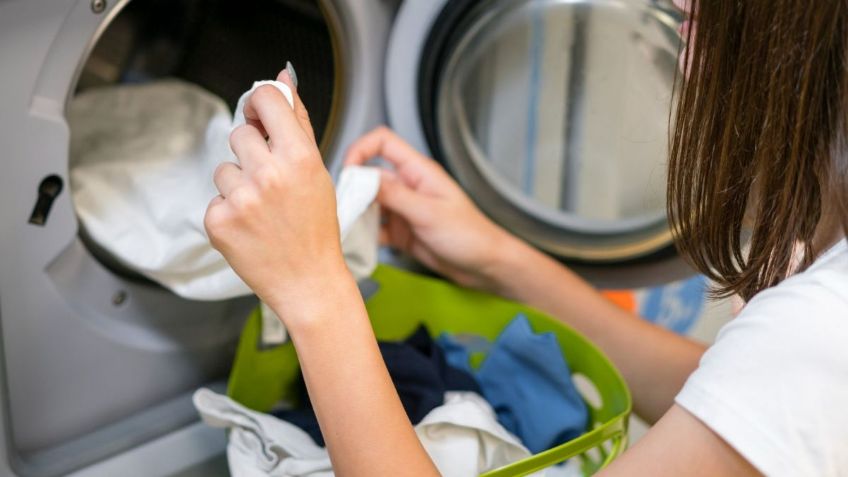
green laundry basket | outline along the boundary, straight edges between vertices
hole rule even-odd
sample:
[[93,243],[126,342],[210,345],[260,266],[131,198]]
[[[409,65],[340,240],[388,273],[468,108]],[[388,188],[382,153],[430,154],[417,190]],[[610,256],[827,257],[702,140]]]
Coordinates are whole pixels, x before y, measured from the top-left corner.
[[[523,476],[575,457],[579,458],[584,474],[589,475],[606,466],[626,449],[628,420],[631,410],[631,396],[623,378],[605,356],[585,338],[561,322],[528,307],[493,296],[461,288],[443,281],[414,274],[386,266],[379,266],[371,278],[379,284],[379,290],[366,303],[376,336],[381,341],[398,341],[407,338],[422,322],[435,337],[444,332],[451,334],[471,334],[494,340],[519,312],[525,314],[535,332],[552,332],[556,337],[575,377],[580,375],[593,384],[597,393],[586,393],[590,422],[588,432],[574,440],[483,475],[490,477]],[[267,412],[281,400],[296,401],[294,384],[299,374],[297,358],[292,343],[264,350],[260,343],[261,317],[258,308],[250,317],[241,336],[227,392],[235,400],[257,411]]]

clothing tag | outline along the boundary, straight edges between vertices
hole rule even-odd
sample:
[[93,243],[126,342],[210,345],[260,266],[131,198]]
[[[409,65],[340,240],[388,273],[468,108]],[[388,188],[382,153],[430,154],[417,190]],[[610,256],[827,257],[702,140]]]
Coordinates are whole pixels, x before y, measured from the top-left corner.
[[357,283],[359,290],[364,300],[367,301],[378,291],[380,287],[377,282],[369,278],[366,278],[361,280]]
[[285,326],[273,310],[263,302],[261,305],[261,340],[260,347],[264,348],[271,347],[275,347],[283,344],[288,341],[288,334]]
[[[286,343],[289,338],[286,327],[272,309],[263,302],[260,307],[261,311],[261,329],[260,348],[266,349],[276,347]],[[363,299],[366,301],[379,290],[379,284],[371,279],[367,278],[358,282],[358,286]]]
[[466,333],[458,333],[451,336],[454,341],[461,345],[470,353],[488,353],[492,347],[493,343],[485,338],[476,334]]

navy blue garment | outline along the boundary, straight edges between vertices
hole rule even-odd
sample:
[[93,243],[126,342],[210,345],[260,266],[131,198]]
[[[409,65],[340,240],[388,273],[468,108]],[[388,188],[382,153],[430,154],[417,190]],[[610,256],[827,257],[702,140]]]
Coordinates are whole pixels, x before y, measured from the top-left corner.
[[[589,417],[587,407],[572,381],[570,369],[553,334],[549,333],[534,334],[525,315],[518,315],[504,330],[494,343],[475,375],[483,391],[483,395],[495,409],[500,423],[519,438],[531,452],[538,453],[582,435],[587,429]],[[448,361],[454,366],[470,370],[468,353],[461,343],[443,334],[438,341],[445,351]]]
[[433,409],[443,404],[445,391],[469,391],[481,393],[481,388],[475,379],[466,372],[449,366],[441,348],[435,344],[424,326],[420,326],[411,336],[401,343],[384,342],[378,344],[385,363],[405,409],[413,425],[417,424]]
[[[449,366],[441,348],[434,343],[423,324],[408,338],[402,342],[379,342],[379,347],[389,373],[405,410],[413,425],[417,424],[433,409],[443,404],[445,391],[470,391],[482,394],[481,389],[477,382],[468,372]],[[276,417],[288,421],[304,430],[321,446],[325,445],[314,411],[310,405],[305,385],[301,379],[298,385],[302,403],[305,407],[299,409],[278,411],[271,413]]]

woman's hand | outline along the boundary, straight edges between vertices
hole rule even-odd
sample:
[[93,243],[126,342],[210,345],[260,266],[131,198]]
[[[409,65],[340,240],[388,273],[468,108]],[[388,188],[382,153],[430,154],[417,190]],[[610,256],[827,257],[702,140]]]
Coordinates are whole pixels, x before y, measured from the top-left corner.
[[221,252],[239,276],[286,321],[287,314],[302,303],[310,303],[313,295],[325,292],[324,284],[340,279],[350,279],[341,254],[334,188],[331,179],[322,161],[307,113],[288,74],[284,71],[277,78],[291,87],[294,97],[294,109],[290,106],[282,94],[273,86],[262,86],[253,93],[246,103],[244,111],[248,124],[233,131],[229,142],[240,164],[222,163],[215,172],[214,181],[220,193],[209,205],[205,218],[205,226],[212,245]]
[[381,127],[364,136],[350,147],[345,161],[347,165],[362,164],[375,157],[381,157],[395,167],[393,171],[384,170],[377,200],[384,209],[384,221],[381,232],[381,241],[411,255],[428,267],[465,286],[492,290],[492,277],[499,258],[506,250],[523,244],[486,217],[472,202],[460,187],[438,163],[416,151],[388,128]]
[[[249,124],[232,132],[230,143],[242,166],[223,164],[215,173],[215,183],[222,195],[213,200],[207,211],[205,225],[213,245],[260,298],[267,303],[286,324],[294,341],[304,379],[335,469],[339,475],[361,476],[380,475],[437,475],[437,471],[421,445],[405,413],[380,354],[364,305],[351,273],[347,271],[341,251],[333,183],[324,166],[304,106],[295,93],[293,109],[277,89],[267,85],[256,90],[248,100],[244,112]],[[284,71],[277,79],[295,89],[289,76]]]

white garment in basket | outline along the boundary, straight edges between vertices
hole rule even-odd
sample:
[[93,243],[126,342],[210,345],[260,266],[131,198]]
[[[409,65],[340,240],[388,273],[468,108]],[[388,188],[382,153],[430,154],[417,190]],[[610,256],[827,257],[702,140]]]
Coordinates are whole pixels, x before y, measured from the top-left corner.
[[[205,211],[211,199],[218,194],[212,179],[215,168],[224,161],[238,162],[229,147],[228,138],[232,128],[244,123],[242,108],[249,94],[261,84],[271,84],[281,90],[291,104],[293,94],[285,84],[277,82],[258,82],[239,100],[234,121],[223,101],[198,86],[176,80],[166,80],[140,85],[124,85],[85,91],[71,102],[67,116],[71,131],[71,189],[76,210],[85,232],[101,247],[122,263],[186,298],[201,300],[216,300],[251,294],[250,290],[209,243],[203,224]],[[379,212],[371,206],[379,187],[379,171],[363,168],[346,168],[340,176],[337,199],[345,256],[355,276],[361,278],[370,275],[376,263]],[[362,223],[356,222],[365,213]]]
[[[326,449],[316,445],[309,435],[296,426],[272,416],[252,411],[224,396],[204,388],[194,394],[194,404],[204,421],[210,426],[229,429],[229,441],[227,452],[231,476],[236,477],[270,476],[275,477],[322,477],[334,475]],[[445,404],[432,410],[415,428],[416,433],[442,475],[453,477],[471,477],[530,456],[530,452],[511,434],[498,423],[491,407],[483,398],[473,392],[448,392],[445,396]],[[581,475],[575,464],[556,469],[556,476]],[[543,472],[533,475],[547,475]]]

